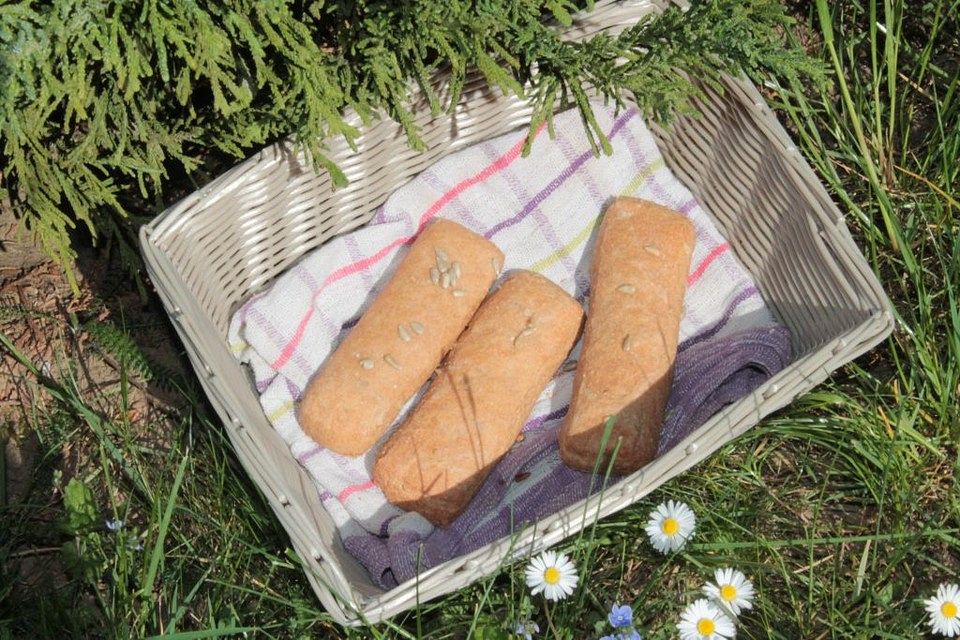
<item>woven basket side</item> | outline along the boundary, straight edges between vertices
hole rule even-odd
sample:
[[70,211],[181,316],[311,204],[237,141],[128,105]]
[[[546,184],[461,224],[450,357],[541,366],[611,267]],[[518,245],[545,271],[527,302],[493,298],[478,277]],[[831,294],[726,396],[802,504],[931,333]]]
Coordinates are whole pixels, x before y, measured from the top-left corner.
[[788,156],[792,153],[779,140],[766,134],[757,121],[771,116],[758,96],[740,80],[726,79],[724,97],[705,86],[706,99],[695,103],[701,115],[681,117],[667,128],[654,127],[658,142],[670,168],[689,188],[710,213],[735,252],[753,276],[766,302],[785,325],[791,329],[795,354],[801,357],[868,319],[878,309],[878,301],[859,283],[847,253],[837,254],[825,240],[825,229],[839,214],[833,205],[817,198],[809,183],[798,175]]

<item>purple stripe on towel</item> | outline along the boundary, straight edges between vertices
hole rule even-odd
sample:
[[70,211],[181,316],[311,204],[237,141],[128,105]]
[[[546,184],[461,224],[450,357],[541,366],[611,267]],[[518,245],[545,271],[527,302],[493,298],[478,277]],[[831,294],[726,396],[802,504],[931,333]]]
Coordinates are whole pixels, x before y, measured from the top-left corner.
[[400,515],[398,513],[387,518],[381,523],[379,535],[383,538],[387,537],[389,529],[389,524]]
[[540,428],[547,422],[552,421],[565,416],[568,410],[568,405],[564,405],[550,413],[534,418],[529,421],[524,425],[522,430],[525,432],[534,430]]
[[[364,252],[360,247],[354,234],[345,234],[343,238],[347,251],[351,263],[358,263],[367,257]],[[375,283],[375,280],[369,268],[364,268],[359,271],[359,276],[363,285],[364,290],[372,290]],[[319,287],[312,287],[315,290]]]
[[[558,236],[556,231],[540,206],[535,206],[530,214],[536,222],[537,229],[546,241],[546,246],[554,250],[559,250],[565,244]],[[500,174],[500,178],[508,183],[512,193],[516,195],[519,202],[530,201],[531,197],[523,181],[512,171],[512,167],[508,167]],[[575,161],[577,157],[577,150],[573,149],[571,144],[559,134],[555,142],[562,152],[566,162],[570,163]],[[576,264],[569,255],[563,255],[560,260],[561,263],[571,277],[576,277]],[[592,178],[588,172],[578,172],[584,181],[592,182]]]
[[[514,217],[500,222],[483,235],[489,240],[502,230],[515,224],[523,219],[558,188],[584,164],[593,155],[592,150],[588,150],[579,156],[533,198]],[[608,135],[609,140],[615,138],[629,120],[638,114],[635,109],[629,109],[616,120]]]
[[296,458],[301,464],[304,464],[325,449],[319,445],[313,445],[310,449],[303,453],[299,454]]
[[298,401],[302,395],[302,391],[295,383],[288,379],[286,381],[287,389],[294,401]]
[[[310,271],[306,269],[302,263],[298,262],[294,268],[294,272],[301,281],[308,287],[310,291],[315,291],[319,289],[321,285]],[[317,315],[328,332],[332,332],[336,329],[336,325],[322,309],[316,308]],[[299,353],[296,357],[300,357]]]

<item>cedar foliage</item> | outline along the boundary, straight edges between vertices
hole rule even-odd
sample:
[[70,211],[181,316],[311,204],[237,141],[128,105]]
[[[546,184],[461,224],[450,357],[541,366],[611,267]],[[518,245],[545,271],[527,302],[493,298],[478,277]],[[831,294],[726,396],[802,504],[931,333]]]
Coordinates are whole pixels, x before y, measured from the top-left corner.
[[[353,140],[357,134],[340,116],[350,106],[368,120],[384,113],[402,124],[413,148],[423,147],[406,105],[413,85],[428,92],[435,112],[455,102],[467,69],[478,68],[490,85],[508,93],[529,95],[536,107],[534,129],[564,103],[579,106],[597,147],[607,147],[586,102],[587,85],[616,101],[629,92],[648,115],[664,119],[697,91],[680,71],[707,81],[722,71],[786,75],[818,73],[801,52],[785,47],[775,28],[790,24],[777,0],[694,0],[687,13],[673,8],[616,36],[599,34],[582,43],[564,41],[559,34],[576,10],[591,9],[591,0],[253,0],[18,0],[0,3],[0,195],[9,197],[20,219],[45,250],[69,268],[75,255],[72,230],[79,224],[93,237],[116,241],[130,262],[136,262],[134,226],[161,208],[206,166],[219,167],[281,137],[293,135],[316,165],[342,184],[346,178],[324,155],[323,140],[338,136]],[[429,76],[442,67],[452,71],[452,92],[445,105],[429,89]]]

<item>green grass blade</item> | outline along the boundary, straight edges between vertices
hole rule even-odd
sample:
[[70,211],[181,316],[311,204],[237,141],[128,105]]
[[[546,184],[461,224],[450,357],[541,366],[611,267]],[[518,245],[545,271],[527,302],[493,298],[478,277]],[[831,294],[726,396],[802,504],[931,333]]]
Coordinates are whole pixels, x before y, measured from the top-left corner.
[[201,640],[209,638],[217,638],[240,635],[246,633],[258,631],[258,627],[225,627],[214,629],[192,631],[150,636],[147,640]]
[[157,536],[152,549],[149,565],[141,584],[141,594],[145,596],[151,592],[153,587],[160,564],[164,554],[164,546],[170,522],[176,503],[179,490],[184,477],[187,464],[189,460],[189,455],[185,453],[178,467],[166,506],[159,524]]

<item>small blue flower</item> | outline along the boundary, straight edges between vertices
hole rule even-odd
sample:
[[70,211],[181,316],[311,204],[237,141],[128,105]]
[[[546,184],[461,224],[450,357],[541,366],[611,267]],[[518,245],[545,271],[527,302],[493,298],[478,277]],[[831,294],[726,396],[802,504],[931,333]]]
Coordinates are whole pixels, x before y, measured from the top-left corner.
[[611,625],[616,629],[625,628],[631,626],[633,613],[632,608],[628,605],[620,605],[614,604],[611,611],[608,615],[608,619]]
[[108,531],[112,532],[116,532],[125,526],[123,521],[119,519],[111,519],[113,518],[105,520],[105,526]]
[[517,621],[515,628],[515,633],[525,639],[523,640],[532,640],[534,634],[540,632],[540,629],[536,622],[529,620]]

